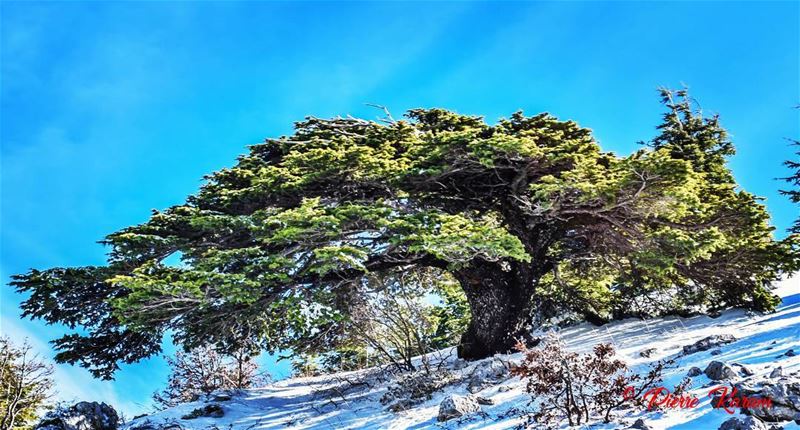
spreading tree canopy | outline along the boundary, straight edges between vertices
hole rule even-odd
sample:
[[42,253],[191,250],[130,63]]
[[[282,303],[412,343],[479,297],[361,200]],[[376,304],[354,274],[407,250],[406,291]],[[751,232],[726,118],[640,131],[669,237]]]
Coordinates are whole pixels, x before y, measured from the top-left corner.
[[[26,315],[84,329],[56,340],[60,361],[83,364],[101,377],[110,377],[119,362],[131,362],[156,353],[166,330],[187,349],[211,342],[223,349],[250,348],[301,352],[335,347],[351,305],[371,276],[421,268],[446,272],[458,281],[470,304],[471,320],[458,348],[462,358],[478,358],[509,349],[536,324],[570,315],[599,323],[616,317],[711,311],[733,306],[767,311],[779,301],[769,290],[771,283],[796,262],[796,244],[773,240],[767,211],[754,195],[739,189],[725,161],[735,150],[716,116],[704,117],[684,91],[675,92],[661,92],[666,110],[657,137],[627,157],[602,151],[590,130],[544,113],[528,117],[519,112],[493,126],[480,118],[438,109],[411,109],[404,120],[321,119],[312,117],[295,124],[295,134],[255,144],[234,166],[211,174],[200,190],[183,204],[153,214],[147,222],[115,232],[102,241],[110,247],[107,265],[97,267],[55,268],[14,276],[16,289],[32,294],[22,305]],[[167,264],[164,259],[179,254],[182,264]]]

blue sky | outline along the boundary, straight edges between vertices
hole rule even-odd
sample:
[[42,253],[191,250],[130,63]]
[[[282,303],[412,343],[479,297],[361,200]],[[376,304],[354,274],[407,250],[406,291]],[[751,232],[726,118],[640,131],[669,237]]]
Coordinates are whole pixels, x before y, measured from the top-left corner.
[[[4,284],[10,275],[33,268],[102,264],[105,250],[94,242],[119,228],[146,220],[151,210],[177,204],[196,191],[204,174],[232,164],[245,145],[290,132],[291,123],[306,116],[352,115],[373,118],[379,114],[364,103],[381,103],[396,115],[412,107],[443,107],[496,120],[521,108],[531,114],[545,110],[593,129],[603,148],[626,154],[637,148],[635,142],[652,138],[661,113],[655,88],[687,84],[706,112],[719,112],[739,151],[730,164],[743,187],[765,198],[780,237],[799,211],[777,193],[779,184],[772,179],[786,174],[780,163],[792,154],[785,138],[800,136],[797,105],[800,101],[800,2],[610,2],[484,3],[473,2],[392,3],[70,2],[2,2],[1,130],[2,200],[0,273]],[[132,414],[147,409],[150,395],[167,378],[163,361],[159,357],[138,365],[124,366],[115,382],[95,382],[84,369],[59,364],[57,374],[62,397],[105,400]],[[17,339],[28,337],[45,356],[53,354],[46,342],[63,330],[20,319],[17,304],[23,299],[5,286],[0,294],[1,331]],[[284,376],[288,367],[265,360],[277,376]]]

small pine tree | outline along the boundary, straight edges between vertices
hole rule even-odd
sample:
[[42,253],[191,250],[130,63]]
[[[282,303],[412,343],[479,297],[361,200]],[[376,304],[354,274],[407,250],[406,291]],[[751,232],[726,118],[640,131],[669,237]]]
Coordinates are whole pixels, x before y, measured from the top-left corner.
[[[781,190],[781,194],[788,196],[791,201],[796,204],[800,203],[800,161],[785,160],[784,165],[793,170],[793,174],[783,179],[791,185],[794,189]],[[793,225],[789,230],[791,233],[800,234],[800,216],[795,221]],[[793,141],[793,145],[800,147],[800,141]],[[800,149],[795,153],[800,159]]]
[[53,383],[52,379],[53,369],[51,365],[40,360],[38,356],[32,352],[32,348],[27,342],[17,348],[8,338],[0,337],[0,429],[24,430],[31,428],[31,424],[50,397],[50,391]]
[[240,389],[253,388],[264,385],[269,379],[268,375],[259,371],[258,365],[254,362],[251,355],[245,350],[238,350],[230,355],[221,354],[212,346],[204,346],[185,352],[179,352],[174,356],[166,359],[171,371],[166,387],[163,391],[154,393],[153,397],[158,409],[163,409],[194,400],[201,395],[209,394],[217,390],[226,389]]

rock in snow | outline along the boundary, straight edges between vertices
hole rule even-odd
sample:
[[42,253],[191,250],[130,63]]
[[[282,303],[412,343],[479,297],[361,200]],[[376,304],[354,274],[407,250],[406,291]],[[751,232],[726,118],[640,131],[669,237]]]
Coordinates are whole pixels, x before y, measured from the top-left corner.
[[768,430],[765,424],[756,418],[749,416],[745,417],[734,417],[729,419],[722,423],[718,429],[719,430]]
[[168,421],[160,423],[154,422],[148,419],[143,420],[134,421],[131,426],[126,429],[129,430],[184,430],[184,427],[179,424],[180,423]]
[[739,373],[743,376],[752,376],[755,374],[754,373],[751,369],[744,365],[738,363],[734,363],[733,365],[739,368]]
[[699,376],[704,373],[703,372],[699,367],[693,367],[688,371],[687,376],[690,377],[694,377]]
[[232,395],[234,391],[230,390],[218,390],[206,395],[201,396],[196,400],[203,401],[208,403],[217,402],[224,402],[232,400]]
[[758,407],[742,408],[743,413],[755,417],[764,422],[779,422],[795,420],[800,420],[800,382],[796,379],[792,380],[782,379],[778,382],[764,380],[754,383],[750,381],[743,381],[733,385],[738,392],[737,397],[742,396],[771,399],[772,406],[759,405]]
[[494,358],[476,366],[469,378],[467,389],[470,393],[477,393],[490,386],[498,384],[508,377],[509,370],[503,362]]
[[691,345],[683,347],[683,354],[685,355],[692,354],[697,352],[704,351],[734,342],[738,339],[732,335],[728,334],[723,334],[719,335],[713,335],[702,339]]
[[653,353],[657,352],[657,348],[653,347],[651,347],[643,350],[639,352],[639,356],[644,358],[648,358],[652,356]]
[[629,427],[625,430],[651,430],[651,427],[648,426],[643,419],[639,418],[635,422],[632,426]]
[[755,409],[745,409],[744,412],[769,422],[776,422],[794,420],[800,420],[800,382],[796,379],[792,381],[781,380],[779,383],[764,382],[757,387],[761,389],[755,394],[770,398],[773,404],[771,408],[763,406]]
[[119,424],[119,417],[116,411],[110,406],[104,403],[90,402],[80,402],[72,406],[65,408],[59,408],[47,414],[34,428],[36,430],[116,430]]
[[493,405],[495,404],[494,400],[493,400],[489,398],[477,396],[475,399],[479,405]]
[[448,396],[440,403],[438,415],[438,421],[445,421],[479,411],[480,410],[480,406],[476,398],[473,395],[463,396],[452,394]]
[[726,380],[735,379],[737,375],[736,371],[730,366],[726,364],[719,361],[711,361],[704,371],[705,375],[714,380]]
[[224,411],[220,405],[216,404],[209,404],[199,408],[193,409],[190,413],[181,417],[183,420],[205,417],[219,418],[224,416]]

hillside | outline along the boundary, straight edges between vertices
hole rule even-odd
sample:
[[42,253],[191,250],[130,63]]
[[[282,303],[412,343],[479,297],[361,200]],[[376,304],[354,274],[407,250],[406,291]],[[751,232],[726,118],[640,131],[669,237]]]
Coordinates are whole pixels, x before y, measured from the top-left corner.
[[[396,395],[401,379],[412,377],[386,376],[375,369],[315,377],[284,380],[264,388],[234,393],[222,393],[148,416],[138,418],[126,424],[124,430],[167,429],[330,429],[422,429],[426,428],[513,429],[523,420],[517,412],[526,408],[531,397],[524,392],[524,383],[516,377],[510,379],[505,371],[508,363],[521,360],[521,354],[503,355],[475,362],[465,362],[454,358],[454,350],[445,350],[428,358],[441,369],[431,381],[419,377],[417,382],[444,384],[442,378],[452,382],[417,402],[402,402],[407,393]],[[745,365],[755,375],[741,378],[746,382],[765,379],[779,365],[788,381],[800,381],[800,356],[785,353],[791,349],[800,352],[800,279],[796,278],[783,283],[778,291],[784,300],[777,312],[763,315],[736,310],[727,311],[718,317],[667,318],[650,320],[624,320],[598,327],[584,324],[562,329],[559,334],[571,350],[586,351],[597,343],[609,342],[616,346],[619,355],[635,368],[641,368],[656,360],[673,357],[677,364],[665,373],[664,387],[673,387],[681,381],[692,367],[703,369],[713,360]],[[701,405],[693,409],[677,409],[650,413],[634,408],[619,412],[618,424],[598,425],[590,428],[625,428],[642,417],[650,429],[716,429],[732,416],[720,409],[712,409],[708,395],[709,387],[723,385],[702,374],[693,378],[690,392],[701,399]],[[437,420],[440,402],[449,394],[467,395],[470,391],[494,403],[481,406],[481,411],[442,423]],[[722,346],[712,355],[714,348],[687,355],[681,354],[682,348],[708,336],[722,334],[734,335],[737,341]],[[205,416],[189,419],[180,418],[205,407]],[[800,428],[795,422],[782,422],[784,430]]]

